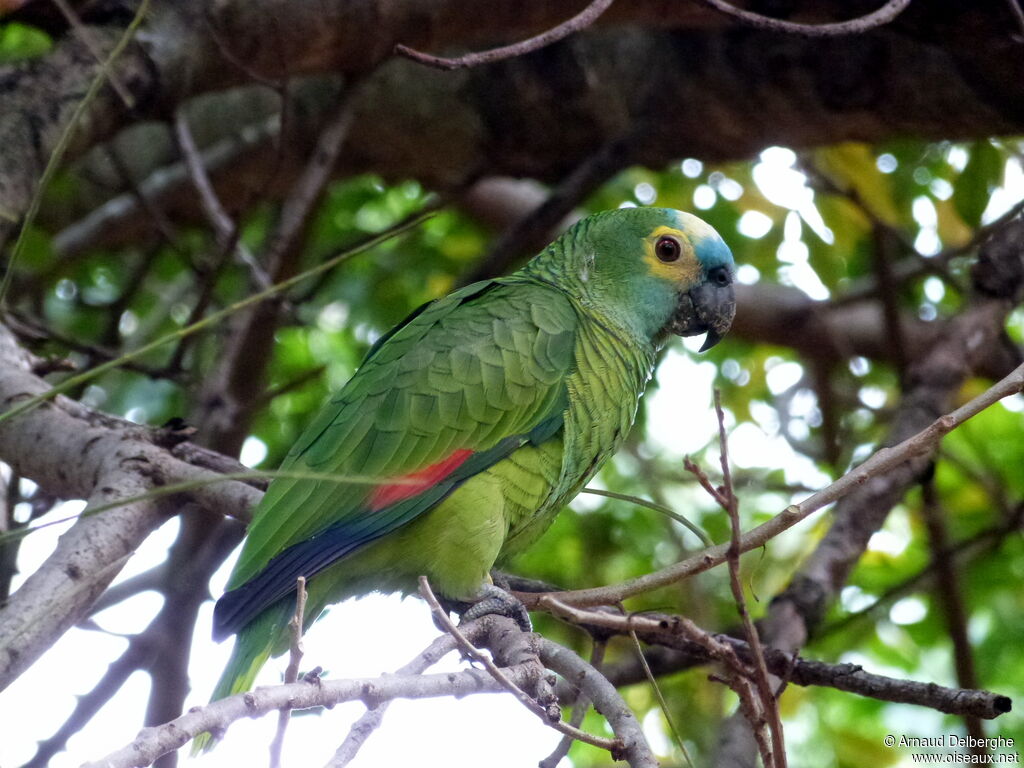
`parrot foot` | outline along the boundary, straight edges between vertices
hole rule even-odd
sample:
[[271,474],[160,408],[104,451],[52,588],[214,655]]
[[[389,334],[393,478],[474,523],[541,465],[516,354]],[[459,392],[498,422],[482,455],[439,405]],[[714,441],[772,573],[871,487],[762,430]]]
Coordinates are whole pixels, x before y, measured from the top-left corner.
[[513,619],[524,632],[533,632],[532,624],[526,607],[516,598],[505,590],[492,584],[484,584],[480,589],[474,602],[460,612],[462,623],[468,622],[489,614],[497,614]]

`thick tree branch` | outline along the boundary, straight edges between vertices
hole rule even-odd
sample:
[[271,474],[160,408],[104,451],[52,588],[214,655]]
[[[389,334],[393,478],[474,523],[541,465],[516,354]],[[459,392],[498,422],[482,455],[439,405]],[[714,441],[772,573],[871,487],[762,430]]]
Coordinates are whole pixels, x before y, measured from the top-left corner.
[[639,722],[618,691],[604,676],[576,654],[564,647],[544,638],[539,638],[540,656],[545,666],[557,672],[565,679],[570,680],[592,701],[594,706],[607,720],[617,738],[622,744],[622,751],[618,754],[613,753],[611,758],[625,760],[634,768],[657,768],[658,763],[652,754]]
[[[153,440],[156,433],[94,412],[60,396],[47,405],[0,424],[0,457],[18,472],[61,498],[88,498],[86,513],[60,540],[57,549],[0,609],[0,689],[5,687],[47,649],[60,634],[80,620],[145,537],[187,502],[172,496],[127,502],[96,515],[88,515],[89,510],[141,495],[163,484],[217,477],[214,473],[179,460]],[[0,408],[9,409],[13,404],[46,391],[49,386],[30,372],[33,359],[18,347],[12,335],[0,325]],[[188,494],[189,500],[220,516],[228,512],[244,518],[261,493],[236,481],[213,482]]]
[[[528,56],[459,73],[436,73],[406,61],[392,61],[371,79],[371,87],[357,105],[349,157],[338,172],[376,171],[386,176],[414,176],[434,187],[452,189],[488,172],[559,179],[609,141],[640,122],[652,126],[639,161],[658,166],[682,155],[721,160],[749,156],[770,143],[801,147],[850,138],[873,141],[897,135],[950,138],[1020,132],[1023,120],[1014,107],[1024,97],[1020,62],[999,54],[1009,35],[1005,3],[959,8],[922,4],[887,27],[828,44],[764,30],[731,30],[732,20],[693,4],[639,0],[612,6],[595,27]],[[89,112],[74,149],[83,151],[140,117],[180,104],[188,96],[244,84],[250,75],[226,63],[217,39],[231,40],[233,55],[246,61],[248,68],[272,80],[326,72],[353,73],[383,62],[397,42],[434,49],[515,40],[558,23],[567,11],[562,4],[500,0],[482,18],[469,0],[395,6],[381,16],[377,0],[289,3],[287,35],[270,22],[286,8],[281,0],[221,3],[206,17],[200,1],[155,0],[140,44],[119,61],[116,74],[141,107],[130,116],[113,93],[105,93]],[[0,205],[9,212],[2,225],[8,233],[27,205],[27,197],[68,113],[48,107],[71,103],[94,68],[93,57],[83,45],[68,37],[34,65],[3,71],[6,109],[0,123]],[[119,30],[98,26],[91,37],[106,51]],[[814,7],[823,16],[841,14],[844,3],[817,0]],[[947,35],[970,13],[971,41]],[[300,147],[307,149],[317,131],[313,127]]]

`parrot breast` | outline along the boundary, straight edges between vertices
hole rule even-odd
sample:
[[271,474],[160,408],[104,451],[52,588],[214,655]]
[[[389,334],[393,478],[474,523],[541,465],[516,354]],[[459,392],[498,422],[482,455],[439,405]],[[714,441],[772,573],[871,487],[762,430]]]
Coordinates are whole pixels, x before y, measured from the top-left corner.
[[[581,312],[574,352],[575,366],[566,382],[568,403],[561,438],[538,447],[535,452],[522,449],[491,469],[497,474],[508,475],[528,464],[537,465],[536,474],[545,487],[543,493],[531,500],[516,499],[522,483],[517,477],[506,477],[506,504],[510,509],[510,528],[501,553],[502,561],[531,546],[550,525],[556,515],[619,448],[634,422],[640,398],[653,371],[657,349],[645,340],[629,339]],[[550,467],[553,462],[558,470],[539,471],[542,465]]]

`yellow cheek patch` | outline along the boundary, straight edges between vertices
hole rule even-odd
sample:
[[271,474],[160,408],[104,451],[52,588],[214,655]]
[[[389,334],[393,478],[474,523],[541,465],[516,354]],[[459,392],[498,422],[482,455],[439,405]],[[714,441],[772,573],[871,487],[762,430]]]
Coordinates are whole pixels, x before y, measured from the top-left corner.
[[[693,248],[689,235],[679,229],[663,225],[653,230],[644,240],[645,252],[644,260],[648,267],[649,273],[659,278],[675,284],[681,287],[692,285],[698,281],[700,274],[700,265]],[[680,244],[681,254],[679,259],[673,262],[662,262],[655,253],[655,246],[658,240],[665,236],[671,236]]]

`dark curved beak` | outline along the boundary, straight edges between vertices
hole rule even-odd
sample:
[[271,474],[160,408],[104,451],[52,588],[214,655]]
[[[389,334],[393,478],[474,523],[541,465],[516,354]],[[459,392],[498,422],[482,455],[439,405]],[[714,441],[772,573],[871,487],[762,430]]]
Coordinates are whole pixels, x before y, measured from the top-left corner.
[[707,336],[699,351],[703,352],[713,347],[723,338],[730,328],[735,314],[735,294],[731,274],[726,281],[719,273],[719,280],[709,280],[680,296],[676,311],[668,325],[667,330],[681,336],[691,336],[706,332]]

